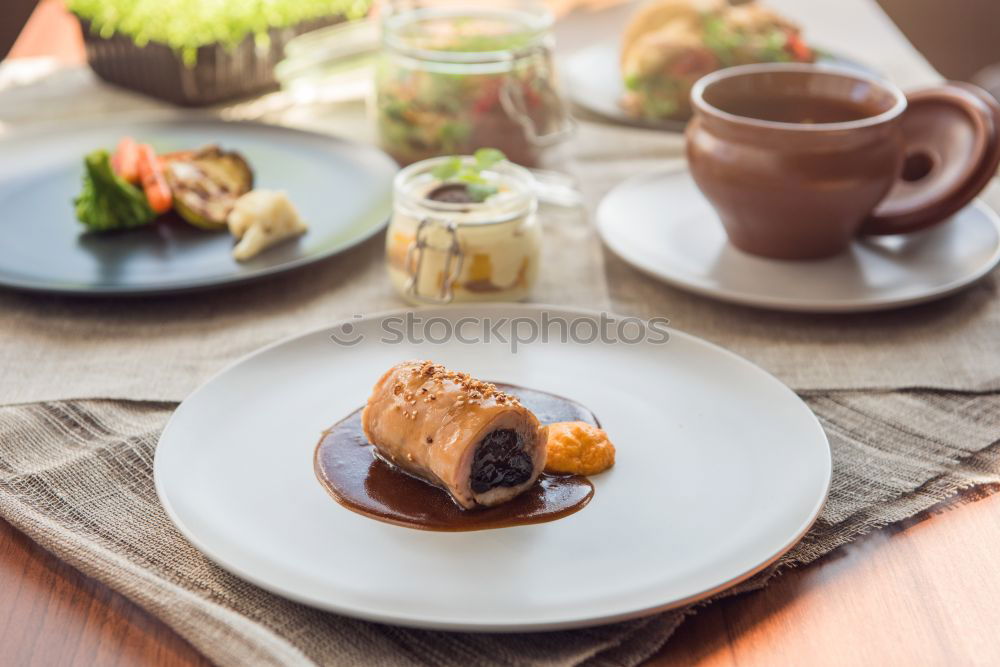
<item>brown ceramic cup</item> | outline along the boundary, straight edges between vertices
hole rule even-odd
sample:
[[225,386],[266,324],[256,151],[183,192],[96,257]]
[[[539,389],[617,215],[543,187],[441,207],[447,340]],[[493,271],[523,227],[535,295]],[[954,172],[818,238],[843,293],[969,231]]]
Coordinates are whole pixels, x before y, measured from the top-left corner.
[[969,203],[995,174],[1000,160],[1000,106],[989,94],[966,84],[946,84],[905,95],[892,84],[849,69],[805,64],[763,64],[734,67],[709,74],[696,83],[692,92],[694,116],[686,131],[688,161],[694,180],[716,210],[733,245],[749,253],[779,259],[816,259],[840,253],[858,234],[892,234],[912,232],[939,223]]

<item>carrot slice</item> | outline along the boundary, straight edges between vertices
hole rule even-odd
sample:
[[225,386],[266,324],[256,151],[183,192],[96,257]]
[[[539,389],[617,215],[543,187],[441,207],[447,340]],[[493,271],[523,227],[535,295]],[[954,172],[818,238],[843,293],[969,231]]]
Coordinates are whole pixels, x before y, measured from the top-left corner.
[[786,47],[794,59],[801,62],[811,62],[813,58],[812,50],[808,47],[798,34],[794,33],[789,33],[787,37]]
[[111,159],[112,167],[117,175],[126,181],[134,184],[140,182],[140,176],[138,167],[139,153],[139,146],[133,138],[128,136],[123,136],[120,141]]
[[172,205],[172,196],[164,174],[163,168],[151,146],[147,144],[143,144],[138,147],[138,168],[143,189],[150,206],[156,213],[161,214],[169,210]]

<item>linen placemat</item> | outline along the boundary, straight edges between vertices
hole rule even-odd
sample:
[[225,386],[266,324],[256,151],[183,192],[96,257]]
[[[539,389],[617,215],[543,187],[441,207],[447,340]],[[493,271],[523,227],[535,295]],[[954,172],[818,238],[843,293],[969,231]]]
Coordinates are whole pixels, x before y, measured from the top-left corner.
[[[112,398],[150,400],[180,400],[226,364],[270,342],[331,324],[340,318],[407,307],[391,287],[384,265],[384,235],[380,235],[337,258],[257,283],[204,293],[140,299],[84,299],[0,291],[0,366],[5,370],[0,387],[0,404],[67,398]],[[541,279],[534,292],[550,302],[570,306],[607,307],[607,292],[602,271],[600,249],[579,209],[546,209]]]
[[[693,608],[671,611],[640,620],[581,630],[534,634],[495,635],[422,631],[366,622],[315,610],[273,595],[216,567],[177,532],[158,503],[152,480],[152,462],[158,436],[174,404],[91,400],[40,403],[0,408],[0,515],[66,562],[115,589],[167,623],[213,661],[221,665],[273,664],[278,665],[635,665],[654,653]],[[911,391],[886,393],[843,391],[807,393],[803,398],[820,417],[832,445],[834,477],[828,502],[814,528],[780,563],[726,594],[761,588],[779,569],[807,563],[871,530],[910,517],[970,486],[1000,482],[1000,394]]]
[[[0,388],[0,404],[82,398],[116,398],[136,400],[180,400],[227,363],[278,339],[327,325],[338,319],[406,305],[392,291],[383,263],[382,235],[330,261],[258,283],[204,293],[141,299],[84,299],[0,291],[0,364],[6,370]],[[1000,326],[1000,305],[995,278],[990,277],[962,293],[931,304],[882,313],[823,316],[777,313],[728,305],[687,294],[650,279],[604,250],[585,211],[545,207],[541,282],[531,295],[534,302],[619,311],[626,315],[667,317],[673,327],[709,339],[753,360],[796,390],[925,387],[959,390],[1000,390],[1000,346],[995,343]],[[664,157],[673,138],[652,132],[584,123],[570,149],[568,164],[581,185],[590,211],[605,191],[626,176],[679,162]],[[995,189],[990,200],[1000,206]]]

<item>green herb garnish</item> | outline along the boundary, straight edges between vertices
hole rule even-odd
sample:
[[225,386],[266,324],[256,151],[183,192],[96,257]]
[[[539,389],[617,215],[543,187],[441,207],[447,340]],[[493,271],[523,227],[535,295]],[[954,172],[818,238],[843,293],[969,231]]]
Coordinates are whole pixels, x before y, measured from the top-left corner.
[[703,42],[716,56],[723,65],[728,66],[735,64],[736,60],[735,52],[744,44],[744,38],[729,27],[721,16],[706,14],[703,19]]
[[79,221],[93,231],[106,231],[132,228],[145,225],[152,221],[155,215],[144,194],[137,188],[115,174],[111,166],[109,154],[106,150],[95,150],[84,158],[85,170],[81,194],[74,200],[76,215]]
[[758,55],[761,60],[780,62],[788,61],[792,60],[791,54],[787,51],[788,38],[787,34],[782,30],[778,29],[773,29],[764,38]]
[[433,169],[431,173],[436,178],[442,181],[455,182],[464,184],[469,195],[475,202],[482,202],[499,191],[497,187],[489,182],[483,177],[481,172],[488,169],[501,162],[505,161],[506,157],[502,151],[494,148],[480,148],[474,153],[471,165],[460,156],[452,156]]
[[474,153],[474,157],[476,168],[480,170],[487,169],[507,159],[505,155],[500,149],[490,148],[480,148]]

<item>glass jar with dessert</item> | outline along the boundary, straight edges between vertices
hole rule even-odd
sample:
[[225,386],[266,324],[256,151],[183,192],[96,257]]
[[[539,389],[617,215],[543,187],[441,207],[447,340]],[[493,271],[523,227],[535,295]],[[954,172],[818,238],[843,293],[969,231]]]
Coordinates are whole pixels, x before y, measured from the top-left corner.
[[506,160],[501,152],[494,149],[481,149],[472,156],[455,156],[435,158],[416,163],[400,171],[394,184],[394,214],[388,229],[386,245],[388,272],[393,285],[402,297],[413,304],[483,301],[517,301],[526,297],[536,280],[539,268],[541,236],[533,178],[529,171]]
[[514,163],[536,167],[544,149],[564,139],[573,126],[567,107],[557,89],[552,54],[552,15],[540,5],[525,0],[516,2],[441,4],[419,8],[403,2],[390,2],[382,22],[382,52],[376,71],[377,122],[383,148],[403,165],[436,156],[468,154],[483,146],[499,147]]

